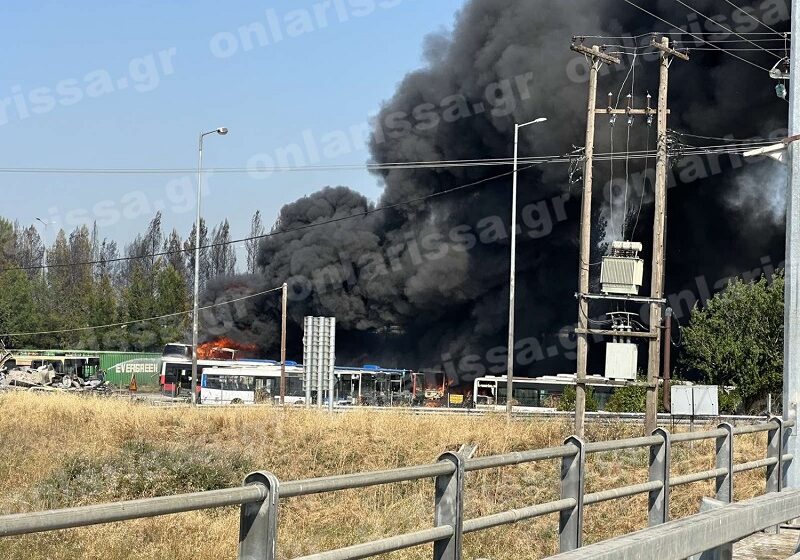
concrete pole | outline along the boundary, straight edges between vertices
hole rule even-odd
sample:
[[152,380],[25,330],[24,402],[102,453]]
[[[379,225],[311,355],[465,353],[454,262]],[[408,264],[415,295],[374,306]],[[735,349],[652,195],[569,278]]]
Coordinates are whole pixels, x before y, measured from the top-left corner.
[[[785,420],[797,419],[797,408],[800,401],[800,142],[791,142],[788,147],[790,174],[787,202],[785,289],[784,360],[783,385],[783,415]],[[796,75],[800,70],[800,41],[791,41],[791,78],[787,84],[790,89],[789,128],[789,136],[800,134],[800,80]],[[790,430],[785,452],[796,457],[787,467],[785,482],[787,488],[800,488],[800,442],[796,436],[800,427],[796,426]],[[792,0],[792,33],[800,33],[800,0]]]
[[282,292],[281,321],[282,325],[281,332],[281,367],[280,390],[280,404],[285,405],[286,387],[286,366],[287,314],[288,286],[286,282],[282,286]]
[[[577,438],[583,438],[585,430],[585,411],[586,403],[585,384],[587,373],[587,367],[589,314],[588,301],[584,296],[589,293],[590,287],[591,231],[593,164],[595,129],[595,116],[599,63],[596,58],[590,58],[589,92],[585,149],[584,180],[580,232],[579,295],[579,303],[577,345],[577,375],[575,413],[575,433]],[[596,45],[591,51],[599,56],[600,52]]]
[[514,350],[515,302],[516,251],[517,227],[517,201],[518,179],[518,163],[519,125],[515,123],[514,132],[514,147],[512,193],[511,240],[510,274],[509,289],[509,312],[507,366],[507,401],[506,405],[507,417],[511,420],[513,409],[513,387],[515,354]]
[[[657,125],[658,151],[656,165],[652,267],[651,286],[651,298],[662,299],[664,290],[666,229],[666,186],[668,155],[667,132],[669,66],[671,57],[669,39],[664,37],[661,42],[662,51],[660,63],[659,91],[658,100]],[[650,305],[650,331],[654,337],[650,339],[648,355],[648,384],[646,398],[645,433],[649,436],[657,427],[658,384],[661,358],[661,339],[662,305],[653,301]]]
[[[201,133],[199,137],[199,157],[198,166],[196,219],[195,223],[194,272],[193,299],[192,328],[192,353],[191,376],[191,402],[193,405],[197,404],[198,356],[197,352],[198,348],[199,328],[198,323],[199,289],[200,245],[202,181],[203,139],[205,135]],[[180,384],[180,378],[177,383]]]

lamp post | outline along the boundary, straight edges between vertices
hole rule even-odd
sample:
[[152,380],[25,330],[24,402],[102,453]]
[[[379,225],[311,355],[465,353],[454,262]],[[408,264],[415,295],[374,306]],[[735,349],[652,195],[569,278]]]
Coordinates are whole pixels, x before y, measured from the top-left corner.
[[515,307],[514,303],[515,293],[516,259],[517,202],[518,166],[518,156],[519,134],[520,129],[535,124],[546,122],[548,118],[539,118],[523,124],[515,124],[514,139],[513,177],[512,196],[511,244],[509,296],[508,348],[507,357],[507,391],[506,400],[507,416],[510,421],[513,411],[513,387],[514,365],[514,347]]
[[197,404],[197,372],[198,328],[199,286],[200,246],[201,212],[202,180],[203,142],[205,136],[213,134],[225,135],[229,132],[227,128],[221,127],[211,131],[199,134],[199,151],[197,199],[195,230],[194,265],[193,308],[192,348],[191,399],[192,405]]

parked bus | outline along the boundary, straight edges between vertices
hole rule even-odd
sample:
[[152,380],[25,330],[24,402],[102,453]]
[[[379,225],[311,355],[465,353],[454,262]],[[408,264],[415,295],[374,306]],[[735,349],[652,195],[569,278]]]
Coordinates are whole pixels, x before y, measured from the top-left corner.
[[[207,367],[201,378],[200,403],[207,404],[227,405],[232,404],[251,404],[277,402],[280,398],[280,387],[281,369],[279,365],[259,365],[255,367]],[[286,385],[285,402],[289,404],[301,404],[305,403],[302,373],[302,369],[295,366],[286,366]]]
[[49,365],[57,372],[61,374],[67,374],[85,379],[95,376],[100,372],[100,357],[96,355],[55,355],[33,354],[17,354],[12,352],[12,357],[5,363],[6,367],[23,367],[36,368]]
[[[575,375],[564,374],[534,378],[525,378],[515,377],[513,391],[514,405],[524,408],[533,408],[553,410],[566,387],[575,387],[576,383]],[[489,376],[476,379],[473,386],[473,393],[476,406],[484,408],[506,407],[508,392],[508,382],[506,376]],[[602,409],[614,390],[603,377],[589,375],[586,383],[593,388],[596,400]]]
[[[163,357],[161,361],[160,376],[160,385],[162,394],[169,395],[175,397],[179,396],[183,393],[187,392],[191,393],[192,361],[190,358],[185,358],[177,357],[175,358]],[[236,367],[253,367],[257,364],[245,364],[241,362],[216,360],[198,360],[198,381],[197,392],[200,393],[200,379],[204,370],[210,367],[225,368]]]

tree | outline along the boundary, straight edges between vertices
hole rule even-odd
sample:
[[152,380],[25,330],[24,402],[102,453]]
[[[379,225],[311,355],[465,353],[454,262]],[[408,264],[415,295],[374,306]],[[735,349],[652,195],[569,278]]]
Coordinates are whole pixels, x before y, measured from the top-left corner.
[[265,231],[260,212],[261,211],[257,209],[251,220],[250,239],[245,242],[247,255],[247,273],[255,273],[258,265],[258,257],[259,239],[253,239],[264,235]]
[[30,277],[42,274],[41,269],[36,269],[44,264],[44,254],[45,248],[37,229],[33,225],[23,228],[17,223],[14,224],[15,234],[15,261],[18,266],[29,269],[27,272]]
[[[154,316],[160,316],[184,312],[189,310],[187,288],[184,276],[170,264],[161,268],[157,278],[157,289],[154,308]],[[181,339],[187,325],[188,315],[186,314],[168,318],[153,323],[158,323],[160,327],[159,333],[160,345]]]
[[784,272],[778,272],[771,278],[762,277],[759,281],[746,282],[739,279],[731,281],[725,289],[707,302],[705,309],[695,308],[692,312],[689,326],[683,329],[684,347],[681,363],[685,371],[699,373],[707,383],[723,386],[734,386],[742,399],[745,410],[749,410],[770,393],[779,394],[782,389],[784,303]]
[[[23,270],[7,270],[0,274],[0,333],[11,333],[34,332],[38,329],[39,322],[34,298],[31,278]],[[10,347],[19,347],[27,345],[32,339],[27,336],[13,336],[3,341]]]
[[229,276],[235,273],[236,257],[234,249],[231,243],[230,226],[228,220],[226,219],[213,230],[210,265],[210,274],[209,278],[214,278],[218,276]]
[[166,262],[178,272],[184,280],[187,286],[191,283],[190,275],[194,273],[187,266],[187,260],[184,246],[180,235],[174,228],[170,234],[164,242],[164,252],[168,253],[166,256]]
[[[201,292],[206,285],[210,271],[209,264],[208,231],[204,219],[200,219],[200,235],[199,239],[200,251],[200,284],[199,288]],[[193,226],[189,236],[184,243],[184,247],[189,271],[189,287],[193,289],[194,283],[195,251],[196,224]]]

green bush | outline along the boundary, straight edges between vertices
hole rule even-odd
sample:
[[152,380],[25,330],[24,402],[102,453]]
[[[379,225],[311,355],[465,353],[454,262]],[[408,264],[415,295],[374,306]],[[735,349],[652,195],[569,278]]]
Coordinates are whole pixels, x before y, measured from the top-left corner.
[[719,413],[729,415],[737,414],[741,409],[743,402],[741,397],[737,391],[726,391],[720,388],[718,397]]
[[[567,386],[558,401],[557,410],[562,411],[575,411],[576,392],[576,388],[573,386]],[[587,387],[586,394],[586,411],[595,412],[600,408],[597,400],[591,387]]]
[[615,389],[606,406],[606,410],[610,412],[625,413],[644,413],[646,408],[646,388],[639,386],[627,386]]
[[686,373],[699,373],[707,384],[722,386],[734,386],[742,402],[740,406],[744,411],[759,407],[769,394],[777,395],[781,393],[783,368],[784,280],[783,271],[778,271],[771,278],[763,277],[756,281],[732,280],[725,289],[706,303],[705,307],[692,309],[690,324],[682,330],[684,342],[680,363]]
[[35,491],[37,501],[47,509],[76,506],[107,501],[125,500],[210,490],[240,485],[244,475],[253,470],[250,461],[238,453],[219,451],[207,448],[173,449],[155,446],[146,442],[134,441],[125,443],[117,455],[110,458],[89,458],[79,455],[69,457],[46,478],[40,483]]
[[[644,386],[625,386],[616,388],[606,404],[606,410],[610,412],[623,413],[642,413],[646,412],[646,404],[647,388]],[[663,388],[659,385],[657,396],[658,411],[663,412]],[[644,378],[638,381],[645,382]]]

